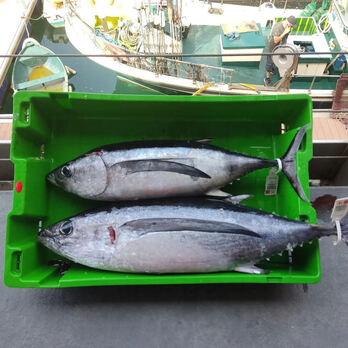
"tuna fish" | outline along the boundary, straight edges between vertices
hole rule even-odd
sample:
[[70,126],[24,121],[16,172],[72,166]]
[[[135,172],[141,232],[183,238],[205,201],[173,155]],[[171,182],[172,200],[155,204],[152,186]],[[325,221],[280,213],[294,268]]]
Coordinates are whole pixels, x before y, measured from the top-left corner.
[[[114,203],[111,207],[84,213],[59,222],[41,231],[38,237],[40,242],[58,254],[75,262],[94,268],[121,272],[158,273],[211,272],[232,270],[250,273],[265,273],[262,269],[255,267],[254,263],[285,250],[290,250],[297,245],[318,238],[335,234],[335,229],[331,226],[319,226],[289,219],[223,200],[198,198],[193,198],[139,201]],[[347,244],[348,238],[348,229],[343,225],[342,238]]]
[[218,189],[238,178],[258,169],[279,166],[288,179],[295,190],[303,200],[308,201],[296,172],[296,155],[308,125],[299,129],[286,153],[281,159],[273,160],[248,156],[196,141],[142,141],[104,146],[89,152],[57,168],[48,174],[47,178],[50,182],[67,191],[88,199],[109,201],[143,199],[179,196],[195,196],[207,194],[213,196],[226,196],[226,194]]

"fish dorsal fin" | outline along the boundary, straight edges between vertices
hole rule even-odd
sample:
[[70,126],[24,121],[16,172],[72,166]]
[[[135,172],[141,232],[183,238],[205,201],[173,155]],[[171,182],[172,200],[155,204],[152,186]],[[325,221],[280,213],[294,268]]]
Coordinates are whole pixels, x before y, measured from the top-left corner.
[[192,231],[196,232],[215,233],[220,233],[242,235],[260,238],[262,237],[260,235],[247,228],[238,224],[218,221],[214,221],[198,219],[178,218],[151,218],[147,219],[141,219],[129,221],[118,228],[123,232],[135,232],[141,235],[158,232]]

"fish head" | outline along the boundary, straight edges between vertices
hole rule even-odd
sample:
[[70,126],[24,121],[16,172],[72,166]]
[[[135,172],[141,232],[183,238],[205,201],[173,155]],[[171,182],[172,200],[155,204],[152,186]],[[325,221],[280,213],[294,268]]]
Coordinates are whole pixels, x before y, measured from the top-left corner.
[[89,154],[67,163],[50,172],[47,176],[47,180],[68,192],[70,192],[85,198],[94,199],[105,191],[107,187],[107,172],[105,164],[101,156],[97,154]]
[[59,222],[48,227],[40,231],[38,235],[38,240],[44,245],[53,251],[63,256],[69,256],[74,254],[74,251],[72,249],[79,245],[79,237],[77,231],[77,227],[75,221],[72,219],[68,219]]
[[[96,215],[85,214],[82,214],[60,221],[41,230],[38,235],[38,241],[54,252],[71,260],[91,267],[102,267],[103,264],[112,253],[108,254],[108,248],[113,248],[116,243],[116,234],[112,227],[101,223]],[[104,214],[99,218],[104,219]]]

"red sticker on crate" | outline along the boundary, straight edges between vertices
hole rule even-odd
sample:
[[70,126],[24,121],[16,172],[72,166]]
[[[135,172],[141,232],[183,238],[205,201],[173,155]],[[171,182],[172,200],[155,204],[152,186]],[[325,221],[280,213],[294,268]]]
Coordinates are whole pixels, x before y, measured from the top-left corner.
[[18,194],[19,193],[22,191],[23,185],[21,182],[22,181],[18,181],[15,185],[15,190]]

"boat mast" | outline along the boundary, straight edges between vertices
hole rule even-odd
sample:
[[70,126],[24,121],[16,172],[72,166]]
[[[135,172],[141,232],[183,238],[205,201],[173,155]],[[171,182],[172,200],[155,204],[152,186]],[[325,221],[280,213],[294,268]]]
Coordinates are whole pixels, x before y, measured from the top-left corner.
[[170,30],[171,44],[171,53],[174,53],[174,38],[173,17],[172,0],[167,0],[167,5],[168,17]]

